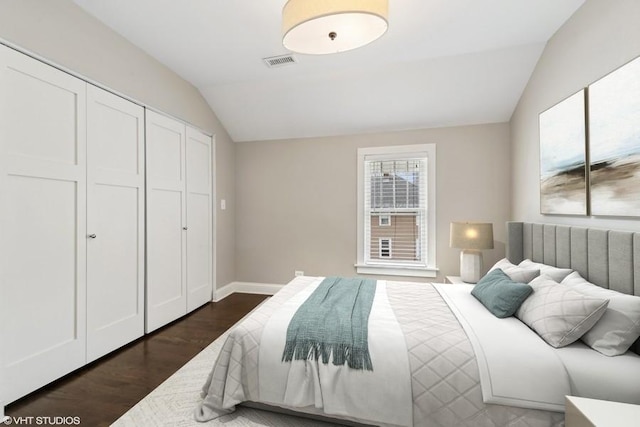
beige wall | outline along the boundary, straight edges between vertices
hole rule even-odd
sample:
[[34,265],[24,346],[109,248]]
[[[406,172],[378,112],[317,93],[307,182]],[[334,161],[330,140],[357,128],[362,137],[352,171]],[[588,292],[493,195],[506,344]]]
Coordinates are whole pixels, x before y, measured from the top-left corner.
[[221,211],[218,201],[216,235],[217,287],[233,282],[235,273],[234,246],[235,240],[234,179],[235,147],[228,134],[197,89],[163,65],[95,19],[69,0],[0,0],[0,39],[20,47],[142,103],[177,117],[215,135],[216,145],[216,179],[218,200],[227,199],[227,210]]
[[495,124],[365,135],[237,143],[236,162],[236,193],[237,199],[236,240],[237,280],[264,283],[286,283],[293,278],[294,270],[302,270],[308,275],[355,275],[356,247],[356,179],[357,149],[361,147],[433,143],[437,144],[437,263],[442,272],[437,280],[442,280],[444,275],[459,274],[459,250],[449,248],[449,222],[470,220],[494,222],[496,249],[485,252],[485,265],[489,266],[504,255],[505,223],[509,215],[510,173],[509,124]]
[[599,217],[540,215],[539,188],[539,141],[538,114],[634,58],[640,55],[640,0],[588,0],[574,15],[549,41],[521,98],[511,121],[513,173],[512,200],[513,219],[539,222],[572,224],[617,229],[640,230],[640,219],[618,219],[611,217]]

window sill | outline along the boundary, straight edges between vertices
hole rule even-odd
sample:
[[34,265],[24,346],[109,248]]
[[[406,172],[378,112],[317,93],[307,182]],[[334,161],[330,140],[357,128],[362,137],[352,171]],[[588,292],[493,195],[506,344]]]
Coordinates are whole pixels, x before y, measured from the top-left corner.
[[437,277],[438,269],[434,267],[421,267],[399,266],[375,265],[359,264],[355,264],[356,270],[358,274],[383,275],[413,277],[424,277],[433,278]]

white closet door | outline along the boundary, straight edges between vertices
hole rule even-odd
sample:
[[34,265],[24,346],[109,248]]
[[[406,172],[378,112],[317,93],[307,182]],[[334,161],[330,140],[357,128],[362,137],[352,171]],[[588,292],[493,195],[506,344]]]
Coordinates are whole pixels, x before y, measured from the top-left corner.
[[146,110],[147,189],[147,262],[146,331],[150,332],[186,314],[187,303],[186,282],[186,251],[185,172],[185,125],[168,117]]
[[187,310],[191,311],[212,300],[213,287],[212,282],[212,190],[212,138],[192,128],[187,127],[186,167],[187,173],[187,260]]
[[0,342],[1,364],[0,401],[8,403],[85,364],[86,356],[86,134],[85,128],[86,83],[69,75],[0,45]]
[[89,84],[87,90],[87,144],[88,188],[87,233],[89,237],[87,244],[87,363],[92,361],[143,335],[144,331],[144,167],[144,108]]

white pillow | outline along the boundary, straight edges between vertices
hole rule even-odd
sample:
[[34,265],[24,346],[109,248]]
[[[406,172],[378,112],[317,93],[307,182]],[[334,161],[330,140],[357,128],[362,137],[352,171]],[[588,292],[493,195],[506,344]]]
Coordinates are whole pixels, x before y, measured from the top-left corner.
[[560,283],[569,287],[573,290],[589,296],[609,299],[609,303],[602,317],[581,339],[592,348],[605,355],[612,356],[624,354],[640,335],[640,297],[620,293],[613,290],[602,288],[585,280],[578,272],[573,272]]
[[532,261],[528,259],[524,259],[518,266],[525,268],[538,268],[541,275],[546,275],[548,276],[557,282],[560,282],[574,270],[567,268],[560,268],[548,265],[541,263],[537,263]]
[[516,313],[516,317],[526,324],[548,343],[554,347],[559,348],[570,344],[577,340],[583,335],[600,319],[607,307],[608,300],[587,296],[561,285],[546,275],[541,275],[528,284],[533,288],[533,292],[522,304]]
[[489,271],[494,270],[498,268],[502,270],[503,272],[509,276],[512,281],[523,283],[528,283],[536,277],[540,275],[540,268],[526,268],[520,267],[511,263],[507,258],[503,258],[494,265]]

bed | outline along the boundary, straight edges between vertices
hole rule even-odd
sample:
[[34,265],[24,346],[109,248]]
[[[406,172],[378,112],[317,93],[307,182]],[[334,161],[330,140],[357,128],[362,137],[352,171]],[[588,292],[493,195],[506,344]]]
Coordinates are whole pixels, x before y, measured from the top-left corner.
[[[287,326],[298,309],[323,283],[324,278],[298,277],[253,312],[231,332],[203,388],[203,399],[196,411],[196,420],[205,421],[230,413],[238,404],[259,405],[326,417],[344,423],[389,426],[561,426],[564,422],[564,395],[572,395],[640,404],[640,359],[637,340],[625,354],[607,356],[579,340],[559,348],[552,347],[524,321],[512,316],[498,318],[472,295],[473,285],[430,284],[394,281],[378,281],[369,319],[369,348],[374,371],[355,370],[310,359],[282,362]],[[507,224],[507,262],[515,266],[524,262],[539,263],[559,271],[565,269],[603,288],[610,288],[624,295],[640,295],[640,234],[555,225],[511,222]],[[530,283],[552,283],[550,276],[542,274]],[[597,311],[608,314],[609,298]]]

